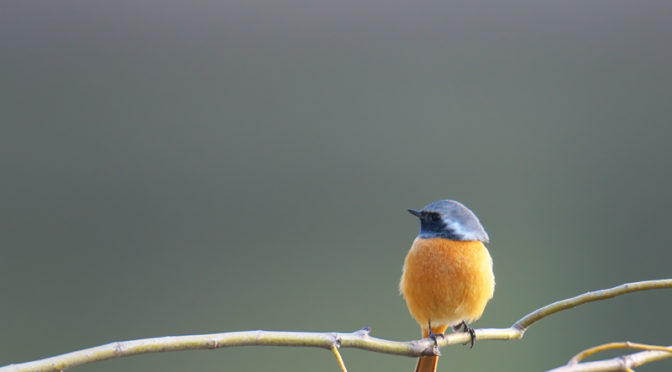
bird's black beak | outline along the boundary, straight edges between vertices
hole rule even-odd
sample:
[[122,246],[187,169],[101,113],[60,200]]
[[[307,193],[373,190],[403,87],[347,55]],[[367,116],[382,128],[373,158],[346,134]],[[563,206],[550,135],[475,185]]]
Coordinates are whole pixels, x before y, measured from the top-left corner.
[[408,212],[413,215],[420,218],[421,216],[421,211],[413,209],[408,209]]

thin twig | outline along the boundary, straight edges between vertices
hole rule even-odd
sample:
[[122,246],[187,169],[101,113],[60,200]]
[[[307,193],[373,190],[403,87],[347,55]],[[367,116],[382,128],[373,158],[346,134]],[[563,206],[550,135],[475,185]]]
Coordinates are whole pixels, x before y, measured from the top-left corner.
[[580,363],[562,366],[548,371],[549,372],[596,372],[619,371],[627,371],[644,364],[670,358],[672,358],[672,353],[666,351],[649,350],[604,360]]
[[635,343],[628,341],[623,342],[613,342],[600,345],[592,347],[588,349],[584,350],[573,357],[568,361],[567,365],[573,365],[578,363],[582,360],[590,356],[603,351],[616,349],[623,348],[635,349],[640,350],[663,351],[672,353],[672,347]]
[[[197,335],[151,338],[117,342],[34,361],[0,367],[0,372],[58,371],[77,366],[114,358],[156,352],[203,349],[213,349],[226,347],[259,345],[315,347],[332,350],[335,337],[340,340],[340,348],[356,348],[371,351],[404,356],[436,355],[434,340],[424,339],[405,342],[392,341],[369,336],[370,329],[366,328],[352,333],[283,332],[269,331],[250,331]],[[609,289],[591,292],[565,300],[559,301],[539,309],[527,315],[508,328],[496,329],[475,329],[475,338],[479,340],[506,340],[522,338],[525,331],[534,323],[554,313],[586,303],[637,291],[672,287],[672,279],[628,283]],[[438,341],[438,346],[461,344],[471,340],[471,336],[467,332],[451,333]],[[653,355],[662,360],[670,353],[655,351],[646,351],[645,353],[660,353]],[[661,357],[660,352],[666,356]]]
[[331,348],[331,350],[334,355],[341,370],[341,372],[347,372],[347,368],[346,367],[336,344],[334,344]]
[[549,305],[543,307],[525,316],[515,323],[512,327],[519,329],[523,332],[534,323],[547,316],[560,311],[575,307],[579,305],[591,302],[614,297],[632,292],[639,291],[672,287],[672,279],[665,279],[661,280],[655,280],[626,283],[616,287],[600,290],[590,292],[571,298],[555,302]]

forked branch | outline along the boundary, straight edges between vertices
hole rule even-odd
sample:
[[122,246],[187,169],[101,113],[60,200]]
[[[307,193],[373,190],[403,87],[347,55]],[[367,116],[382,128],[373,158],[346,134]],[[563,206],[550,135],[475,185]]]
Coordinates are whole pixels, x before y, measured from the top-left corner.
[[[438,351],[432,339],[425,339],[402,342],[376,338],[369,335],[369,327],[350,333],[337,333],[257,331],[229,332],[212,334],[162,337],[115,342],[35,361],[0,367],[0,372],[15,372],[60,371],[73,367],[109,359],[148,353],[171,351],[221,348],[225,347],[266,345],[325,348],[332,351],[339,361],[340,368],[344,369],[338,348],[355,348],[390,354],[406,356],[436,355]],[[613,288],[589,292],[569,299],[558,301],[534,311],[507,328],[475,330],[475,339],[480,340],[505,340],[522,338],[525,331],[534,323],[554,313],[590,302],[613,297],[636,291],[665,288],[672,288],[672,279],[665,279],[627,283]],[[439,347],[464,343],[470,340],[470,335],[465,332],[448,334],[437,342]],[[632,355],[632,357],[645,353],[667,353],[663,351],[646,351]]]
[[[644,364],[668,358],[672,358],[672,346],[663,346],[651,345],[628,342],[612,342],[587,349],[578,354],[571,359],[567,365],[553,369],[547,372],[585,372],[589,371],[593,372],[602,371],[630,371],[634,368]],[[618,349],[620,348],[628,348],[641,350],[645,351],[604,360],[580,363],[582,359],[591,355],[608,350]]]

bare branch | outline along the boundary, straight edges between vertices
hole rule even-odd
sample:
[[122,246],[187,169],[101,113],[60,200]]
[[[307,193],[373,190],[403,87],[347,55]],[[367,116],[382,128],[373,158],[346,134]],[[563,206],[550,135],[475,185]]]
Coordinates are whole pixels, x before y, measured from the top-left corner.
[[665,279],[663,280],[655,280],[626,283],[619,286],[608,289],[599,290],[590,292],[571,298],[555,302],[539,309],[525,316],[515,323],[513,327],[519,329],[524,332],[527,328],[537,321],[547,316],[566,309],[572,308],[585,303],[611,298],[631,292],[655,289],[668,288],[672,287],[672,279]]
[[672,358],[672,353],[667,351],[649,350],[605,360],[595,361],[562,366],[548,371],[549,372],[595,372],[618,371],[627,371],[644,364],[669,358]]
[[[35,361],[0,367],[0,372],[58,371],[77,366],[114,358],[149,353],[170,351],[223,348],[223,347],[264,345],[273,346],[316,347],[333,351],[334,345],[340,344],[340,348],[355,348],[396,355],[411,356],[436,355],[434,340],[425,339],[403,342],[394,341],[376,338],[369,335],[369,327],[352,333],[338,333],[255,331],[233,332],[199,335],[160,337],[117,342],[72,352]],[[475,338],[479,340],[506,340],[522,338],[525,331],[534,323],[554,313],[586,303],[637,291],[672,287],[672,279],[664,279],[623,284],[617,287],[588,293],[548,305],[525,316],[509,328],[495,329],[475,329]],[[438,346],[461,344],[470,340],[470,336],[467,332],[451,333],[438,341]],[[629,357],[656,360],[666,358],[669,353],[658,351],[647,351],[642,353],[633,354]]]
[[331,349],[336,359],[340,369],[341,369],[341,372],[347,372],[347,369],[342,358],[337,345],[333,345]]
[[664,351],[672,353],[672,347],[667,347],[663,346],[635,343],[628,341],[623,342],[613,342],[592,347],[581,352],[573,357],[569,360],[568,365],[573,365],[579,363],[583,359],[600,352],[622,348],[626,348],[642,350],[657,351]]

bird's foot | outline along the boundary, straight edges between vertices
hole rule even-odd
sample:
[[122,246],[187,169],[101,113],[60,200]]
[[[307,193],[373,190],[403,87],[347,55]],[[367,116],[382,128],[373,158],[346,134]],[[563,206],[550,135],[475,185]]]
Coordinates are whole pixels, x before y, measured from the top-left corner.
[[431,323],[432,322],[428,321],[428,337],[432,339],[433,340],[435,345],[435,349],[439,350],[438,349],[438,338],[440,338],[442,339],[446,336],[442,333],[438,334],[432,333]]
[[475,339],[475,330],[467,325],[465,321],[462,321],[461,323],[457,325],[452,327],[454,331],[459,331],[461,326],[462,328],[462,332],[465,332],[469,333],[470,337],[470,341],[467,342],[462,345],[465,345],[470,344],[470,348],[473,348]]
[[430,328],[428,335],[428,337],[432,339],[433,340],[436,347],[438,347],[438,339],[444,339],[445,337],[446,336],[442,333],[432,333]]

